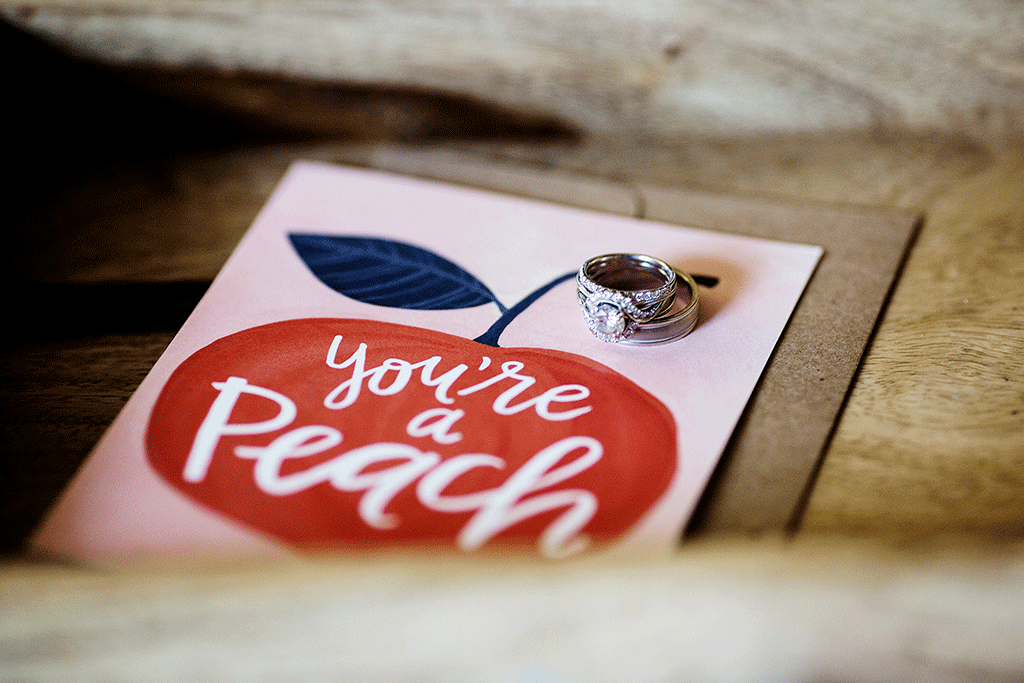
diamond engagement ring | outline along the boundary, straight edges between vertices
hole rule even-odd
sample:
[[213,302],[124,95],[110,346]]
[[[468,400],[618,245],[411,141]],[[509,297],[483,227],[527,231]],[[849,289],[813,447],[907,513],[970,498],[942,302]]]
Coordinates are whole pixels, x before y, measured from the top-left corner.
[[[587,260],[577,273],[577,293],[584,317],[592,332],[601,340],[611,342],[626,342],[646,325],[656,320],[663,314],[670,313],[675,301],[678,277],[677,271],[662,260],[639,254],[607,254]],[[696,299],[696,288],[692,285],[690,298]]]

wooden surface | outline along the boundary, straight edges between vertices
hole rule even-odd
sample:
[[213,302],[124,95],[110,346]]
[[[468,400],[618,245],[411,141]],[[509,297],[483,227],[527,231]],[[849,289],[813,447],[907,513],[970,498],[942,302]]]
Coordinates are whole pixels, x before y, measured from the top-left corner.
[[[324,2],[207,0],[4,0],[4,16],[85,56],[123,67],[161,67],[169,71],[142,79],[148,86],[245,112],[296,128],[336,133],[371,126],[423,133],[423,124],[441,119],[425,95],[441,96],[452,113],[476,103],[524,124],[664,140],[693,134],[723,135],[883,129],[944,132],[982,138],[1024,132],[1024,60],[1024,8],[1013,2],[978,0],[963,6],[938,0],[829,2],[764,2],[745,0],[598,0],[576,3],[441,0],[424,4],[392,0],[337,0]],[[267,76],[292,84],[319,84],[319,91],[273,87]],[[367,88],[391,94],[368,99]]]
[[[1020,557],[1024,523],[1024,146],[1021,132],[1021,9],[1016,3],[972,3],[970,10],[937,3],[635,3],[540,20],[538,3],[488,3],[435,15],[422,3],[351,3],[329,16],[316,15],[327,4],[281,6],[220,3],[178,3],[98,11],[104,2],[0,3],[10,21],[47,33],[75,52],[157,71],[109,72],[47,52],[19,35],[3,44],[36,58],[48,78],[15,68],[11,164],[22,171],[10,182],[7,282],[15,325],[3,343],[3,546],[15,549],[143,376],[229,253],[291,159],[310,158],[418,172],[440,157],[615,180],[803,202],[889,207],[923,212],[925,221],[849,396],[795,539],[780,548],[767,542],[682,549],[678,560],[558,568],[431,558],[355,560],[257,568],[136,568],[114,573],[9,561],[0,572],[0,678],[7,680],[170,680],[215,671],[220,679],[362,677],[384,670],[395,680],[772,680],[1020,680],[1024,671]],[[143,75],[159,90],[209,105],[216,95],[230,116],[219,118],[125,88]],[[619,676],[612,653],[638,663],[647,649],[670,653],[634,676]],[[288,121],[260,103],[280,94],[307,96]],[[297,140],[284,134],[309,129],[362,137],[364,141]],[[424,137],[467,132],[500,134],[491,141]],[[396,659],[367,634],[378,633],[400,645]],[[455,605],[451,629],[434,604]],[[376,628],[352,633],[347,613]],[[882,539],[883,546],[852,544],[851,535]],[[338,59],[298,59],[328,47]],[[306,41],[309,15],[325,30]],[[933,554],[905,549],[926,539]],[[634,202],[628,192],[607,201]],[[554,34],[559,22],[578,29]]]
[[1019,144],[991,150],[991,165],[936,194],[927,207],[927,221],[853,391],[805,519],[805,529],[911,533],[930,533],[941,530],[1020,535],[1024,528],[1021,493],[1024,489],[1024,212],[1022,208],[1024,160]]
[[122,567],[115,572],[37,565],[4,567],[0,576],[0,681],[366,681],[470,683],[679,683],[736,683],[809,681],[943,683],[1011,683],[1024,675],[1024,611],[1024,563],[989,549],[901,552],[866,546],[805,545],[799,548],[746,544],[693,547],[672,561],[571,561],[565,564],[533,563],[520,558],[350,557],[322,561]]

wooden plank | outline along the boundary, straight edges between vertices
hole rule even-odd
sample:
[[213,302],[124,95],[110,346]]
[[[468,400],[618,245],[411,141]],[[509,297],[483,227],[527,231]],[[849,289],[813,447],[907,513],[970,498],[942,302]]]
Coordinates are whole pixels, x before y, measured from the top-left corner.
[[978,547],[960,552],[922,550],[894,552],[883,547],[826,543],[791,546],[717,544],[696,547],[672,560],[628,558],[541,563],[505,556],[464,560],[444,556],[378,555],[200,565],[137,565],[108,570],[27,564],[0,566],[0,679],[42,682],[76,680],[161,681],[331,680],[552,682],[603,681],[739,683],[749,681],[927,681],[931,683],[1005,683],[1024,675],[1024,554]]
[[338,0],[323,2],[239,2],[235,0],[3,0],[0,9],[5,19],[82,57],[135,71],[139,84],[293,128],[334,133],[358,130],[405,134],[444,130],[473,130],[474,122],[490,117],[515,125],[599,134],[625,134],[637,140],[673,140],[692,134],[723,136],[863,130],[902,130],[962,134],[978,139],[1024,132],[1024,6],[992,0],[961,7],[936,0],[772,3],[720,0],[562,3],[447,0],[425,4],[390,0]]

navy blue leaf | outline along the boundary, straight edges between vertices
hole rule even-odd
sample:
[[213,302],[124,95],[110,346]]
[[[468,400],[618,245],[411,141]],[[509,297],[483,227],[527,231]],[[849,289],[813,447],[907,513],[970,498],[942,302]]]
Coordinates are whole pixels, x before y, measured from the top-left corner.
[[447,310],[467,308],[494,302],[503,313],[504,308],[482,282],[455,264],[428,250],[405,243],[380,238],[292,233],[289,237],[295,250],[314,275],[333,290],[358,301],[388,307],[421,310]]

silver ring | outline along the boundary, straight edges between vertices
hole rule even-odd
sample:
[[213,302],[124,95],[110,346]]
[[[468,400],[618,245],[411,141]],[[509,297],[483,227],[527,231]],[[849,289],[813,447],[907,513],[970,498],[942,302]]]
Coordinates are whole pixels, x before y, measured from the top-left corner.
[[699,317],[699,292],[696,282],[689,274],[677,270],[678,279],[682,286],[678,287],[674,300],[670,309],[648,322],[639,323],[631,335],[619,342],[628,345],[652,345],[668,343],[686,336],[695,328]]
[[577,273],[577,295],[586,321],[595,336],[605,341],[616,342],[629,338],[642,323],[652,320],[669,309],[675,298],[677,283],[677,271],[662,260],[640,254],[607,254],[587,260]]

